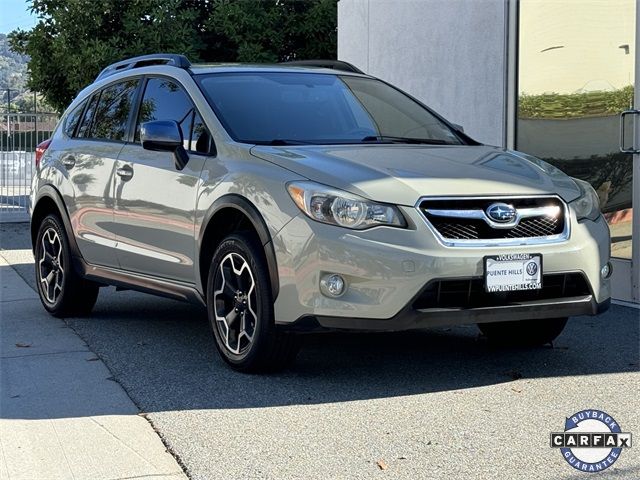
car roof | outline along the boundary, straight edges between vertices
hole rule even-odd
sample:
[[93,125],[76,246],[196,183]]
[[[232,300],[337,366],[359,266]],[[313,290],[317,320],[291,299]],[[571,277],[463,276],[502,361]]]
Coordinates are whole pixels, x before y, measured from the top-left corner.
[[327,74],[346,73],[365,74],[360,70],[348,62],[337,60],[295,60],[274,64],[215,63],[192,64],[185,55],[159,53],[134,57],[111,64],[102,70],[96,78],[94,83],[116,74],[120,73],[137,71],[141,68],[153,66],[175,68],[189,72],[193,75],[210,73],[259,71],[280,72],[292,72],[290,71],[320,73]]
[[111,64],[101,71],[94,81],[79,92],[67,109],[68,112],[92,93],[115,81],[120,81],[134,76],[160,74],[175,78],[179,76],[179,72],[184,72],[193,77],[198,75],[222,73],[266,72],[283,73],[308,73],[351,76],[370,78],[375,78],[362,72],[354,66],[346,62],[334,60],[318,60],[296,61],[272,64],[260,63],[236,63],[228,62],[192,64],[186,57],[178,54],[152,54],[132,58]]
[[275,64],[228,63],[201,63],[199,64],[192,64],[189,70],[195,75],[217,73],[260,72],[301,73],[309,73],[339,75],[368,76],[364,74],[331,68],[299,65]]

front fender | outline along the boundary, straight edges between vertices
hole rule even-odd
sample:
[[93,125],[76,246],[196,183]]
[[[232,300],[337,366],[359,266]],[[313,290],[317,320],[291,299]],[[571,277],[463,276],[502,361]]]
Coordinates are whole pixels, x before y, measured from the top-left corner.
[[[270,233],[266,223],[264,219],[255,206],[247,199],[237,194],[230,193],[222,196],[215,201],[206,212],[197,239],[197,251],[201,253],[203,245],[204,237],[210,222],[215,216],[219,212],[224,209],[230,208],[238,211],[248,218],[259,237],[261,245],[263,246],[269,274],[274,302],[279,293],[279,282],[278,271],[275,253]],[[196,262],[198,271],[196,278],[201,278],[200,263]]]

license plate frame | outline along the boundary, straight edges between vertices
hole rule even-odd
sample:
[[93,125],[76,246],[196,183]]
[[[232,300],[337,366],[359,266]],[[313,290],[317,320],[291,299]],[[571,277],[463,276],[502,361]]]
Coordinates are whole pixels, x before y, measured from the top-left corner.
[[[485,292],[490,293],[505,293],[513,291],[539,291],[543,286],[543,256],[539,253],[515,253],[510,254],[488,255],[483,257],[483,281]],[[503,277],[510,277],[511,280],[517,279],[520,274],[520,283],[505,281]],[[503,266],[506,273],[499,274],[499,273],[490,274],[490,272],[498,272],[497,267]],[[533,263],[536,267],[530,267],[529,263]],[[521,269],[521,273],[516,273],[517,269]]]

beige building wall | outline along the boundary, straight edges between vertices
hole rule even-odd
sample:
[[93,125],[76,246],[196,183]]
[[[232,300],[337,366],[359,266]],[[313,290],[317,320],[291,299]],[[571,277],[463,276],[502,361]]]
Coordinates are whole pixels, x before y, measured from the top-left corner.
[[562,94],[595,91],[612,91],[634,83],[635,29],[635,0],[520,0],[519,92],[528,94],[557,93]]

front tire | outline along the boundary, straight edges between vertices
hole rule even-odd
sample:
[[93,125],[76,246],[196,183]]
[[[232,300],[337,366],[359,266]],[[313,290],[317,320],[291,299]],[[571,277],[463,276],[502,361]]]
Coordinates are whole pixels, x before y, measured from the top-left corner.
[[79,316],[88,315],[91,311],[97,299],[99,288],[98,284],[84,279],[74,270],[71,260],[71,252],[68,239],[60,219],[56,214],[45,217],[39,227],[35,248],[35,271],[39,297],[44,307],[48,312],[57,317]]
[[249,233],[241,232],[226,237],[215,251],[210,266],[207,285],[207,307],[209,320],[214,334],[217,349],[224,361],[236,370],[246,372],[259,372],[280,370],[293,362],[299,349],[298,339],[295,335],[282,332],[275,327],[273,300],[264,251],[258,242]]
[[478,324],[479,329],[488,339],[492,343],[501,346],[538,346],[550,343],[558,337],[565,327],[568,320],[565,316],[564,318],[539,319],[506,322],[484,323]]

